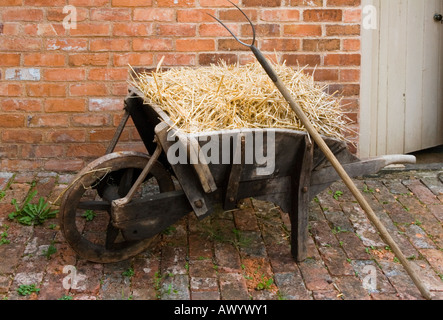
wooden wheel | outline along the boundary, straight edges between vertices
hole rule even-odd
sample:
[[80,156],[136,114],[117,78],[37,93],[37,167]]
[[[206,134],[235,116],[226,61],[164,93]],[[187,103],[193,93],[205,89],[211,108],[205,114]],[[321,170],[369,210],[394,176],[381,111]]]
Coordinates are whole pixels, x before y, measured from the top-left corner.
[[[127,259],[147,249],[154,238],[135,241],[126,240],[123,233],[113,226],[111,216],[111,204],[113,200],[124,197],[150,159],[148,155],[135,152],[119,152],[109,154],[94,161],[78,173],[72,184],[63,197],[60,209],[60,225],[66,240],[70,245],[81,257],[93,262],[104,263],[116,262]],[[159,162],[155,163],[149,175],[137,191],[136,198],[142,199],[146,196],[158,193],[171,191],[175,189],[170,175]]]

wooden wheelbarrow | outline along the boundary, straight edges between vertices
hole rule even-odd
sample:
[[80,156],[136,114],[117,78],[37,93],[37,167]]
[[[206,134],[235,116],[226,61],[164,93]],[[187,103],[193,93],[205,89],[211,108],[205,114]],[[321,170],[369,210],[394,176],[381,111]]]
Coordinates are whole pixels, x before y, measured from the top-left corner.
[[[251,129],[231,130],[185,135],[173,129],[169,117],[157,106],[145,100],[141,92],[133,88],[125,100],[125,114],[105,155],[91,163],[78,173],[73,182],[63,195],[60,211],[61,227],[67,242],[82,257],[88,260],[101,263],[115,262],[129,258],[147,249],[153,237],[193,211],[200,220],[219,210],[230,210],[236,207],[238,200],[250,197],[273,202],[289,213],[291,224],[291,248],[294,258],[298,261],[305,260],[308,235],[308,205],[316,195],[340,178],[325,156],[311,140],[307,133],[289,130],[269,129],[265,130]],[[347,172],[353,177],[376,173],[387,165],[399,163],[415,163],[415,157],[400,155],[361,160],[352,155],[344,142],[332,138],[322,137]],[[113,152],[129,117],[131,118],[146,148],[147,153],[129,151]]]

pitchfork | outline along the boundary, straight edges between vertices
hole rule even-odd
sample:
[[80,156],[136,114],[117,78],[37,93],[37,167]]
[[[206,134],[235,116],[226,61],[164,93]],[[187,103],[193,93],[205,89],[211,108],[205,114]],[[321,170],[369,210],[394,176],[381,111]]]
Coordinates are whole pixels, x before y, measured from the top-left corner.
[[239,10],[248,21],[252,28],[253,36],[252,43],[248,44],[238,39],[236,35],[221,21],[217,18],[210,14],[209,15],[216,20],[241,44],[251,49],[253,53],[270,78],[294,111],[299,119],[305,127],[307,131],[330,162],[340,177],[349,189],[366,213],[369,219],[375,226],[378,230],[383,238],[393,251],[404,267],[425,299],[431,300],[432,296],[428,290],[423,284],[398,246],[385,227],[376,215],[364,197],[323,139],[310,122],[310,121],[303,111],[293,98],[291,94],[265,57],[255,45],[256,37],[255,27],[247,15],[235,4],[227,0]]

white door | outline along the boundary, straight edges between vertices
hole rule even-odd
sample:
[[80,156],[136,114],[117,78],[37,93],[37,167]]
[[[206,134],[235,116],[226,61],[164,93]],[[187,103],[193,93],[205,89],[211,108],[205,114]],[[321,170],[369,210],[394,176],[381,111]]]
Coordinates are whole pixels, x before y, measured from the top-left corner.
[[443,0],[362,0],[362,69],[359,154],[360,158],[390,154],[401,154],[422,150],[443,144],[443,24],[433,18],[437,14],[443,14]]

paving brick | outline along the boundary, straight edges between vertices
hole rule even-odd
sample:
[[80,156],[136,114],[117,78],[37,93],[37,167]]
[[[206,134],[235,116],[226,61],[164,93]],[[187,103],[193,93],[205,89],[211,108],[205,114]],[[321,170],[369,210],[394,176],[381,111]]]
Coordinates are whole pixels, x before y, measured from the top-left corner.
[[314,300],[341,300],[340,295],[341,294],[337,291],[313,291],[312,294]]
[[296,272],[277,273],[274,275],[274,279],[277,286],[279,290],[279,294],[283,299],[294,300],[310,300],[311,298],[309,292],[306,288],[304,284],[303,279],[299,270],[294,271]]
[[218,285],[218,281],[216,277],[211,278],[197,277],[191,277],[190,280],[190,288],[192,292],[193,293],[199,291],[206,291],[204,292],[210,291],[214,291],[218,292],[219,288]]
[[352,261],[352,265],[358,277],[362,283],[363,287],[368,293],[373,294],[395,294],[397,291],[392,285],[389,280],[374,260],[356,260]]
[[368,259],[369,257],[365,247],[355,233],[349,232],[341,232],[336,235],[339,241],[340,246],[342,247],[346,254],[348,258],[353,260]]
[[220,292],[218,291],[200,291],[194,292],[196,291],[191,291],[191,299],[194,300],[205,300],[207,301],[220,300]]
[[0,265],[0,274],[12,274],[15,270],[20,261],[24,248],[23,244],[16,244],[10,243],[12,244],[4,244],[0,246],[0,256],[2,257],[2,261]]
[[235,247],[230,244],[222,243],[217,243],[214,245],[215,257],[215,262],[220,272],[225,272],[229,273],[234,272],[239,272],[241,269],[241,263],[240,256],[238,251]]
[[401,299],[412,300],[421,300],[423,299],[419,291],[414,284],[404,269],[401,264],[384,260],[379,261],[384,273],[400,295]]
[[425,176],[421,178],[421,182],[432,192],[435,194],[434,195],[438,196],[443,194],[443,184],[441,181],[437,176],[437,174],[433,174],[430,176]]
[[162,284],[160,291],[160,295],[162,300],[190,300],[189,281],[189,276],[182,274],[178,274],[170,276],[166,276]]
[[221,296],[223,300],[249,300],[250,298],[247,287],[246,282],[242,274],[238,273],[221,273],[219,277],[220,279],[220,290]]
[[443,253],[441,250],[435,249],[421,249],[420,252],[437,272],[438,274],[442,275],[443,273]]
[[251,208],[246,208],[248,209],[239,210],[234,213],[234,219],[237,229],[244,231],[259,231],[258,225],[255,216],[255,211]]
[[334,281],[338,288],[339,288],[342,295],[341,298],[345,300],[370,300],[370,297],[368,291],[364,289],[361,281],[354,277],[350,277],[344,276],[342,277],[337,277]]
[[238,238],[241,254],[244,255],[254,257],[265,257],[267,253],[266,254],[266,249],[262,238],[261,237],[261,233],[256,231],[240,231],[238,234],[239,240]]
[[187,274],[187,268],[186,270],[187,260],[186,261],[187,253],[187,247],[175,247],[167,246],[162,248],[161,271],[162,274],[168,274],[170,273],[175,275],[182,274]]
[[213,263],[212,259],[202,258],[201,259],[195,260],[190,260],[188,266],[189,264],[189,274],[191,277],[208,278],[215,278],[216,276],[216,270],[219,268]]
[[439,201],[433,192],[426,187],[426,186],[422,184],[420,180],[416,179],[412,180],[407,180],[403,181],[403,184],[408,187],[421,202],[427,205],[437,204],[440,202]]
[[362,241],[365,247],[372,247],[370,246],[379,247],[384,247],[385,244],[378,234],[376,230],[370,222],[366,216],[363,210],[358,205],[354,204],[349,204],[347,203],[342,205],[345,214],[349,215],[349,218],[355,229],[356,233]]
[[333,289],[332,283],[332,279],[328,272],[326,268],[321,261],[313,259],[308,259],[298,264],[302,275],[305,282],[306,288],[311,291],[325,291]]

